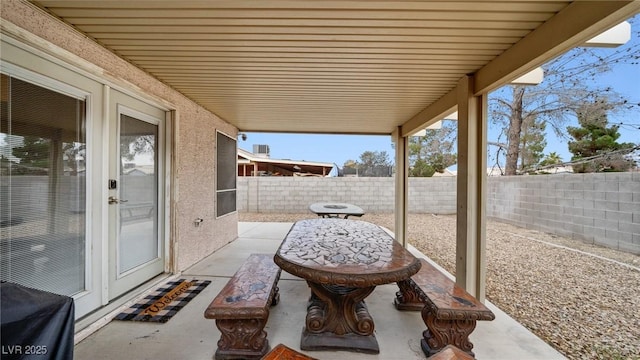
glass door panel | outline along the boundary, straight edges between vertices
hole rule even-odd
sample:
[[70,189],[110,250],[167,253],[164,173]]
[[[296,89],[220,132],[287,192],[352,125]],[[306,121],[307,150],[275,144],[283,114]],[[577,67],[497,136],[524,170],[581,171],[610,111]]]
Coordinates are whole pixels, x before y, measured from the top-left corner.
[[140,285],[163,272],[165,268],[164,241],[164,159],[163,129],[165,112],[120,92],[111,89],[110,111],[113,115],[110,124],[110,144],[111,144],[108,185],[109,227],[109,299],[113,299]]
[[124,273],[159,257],[158,215],[158,173],[157,168],[158,126],[121,113],[120,120],[120,168],[119,232],[119,275]]

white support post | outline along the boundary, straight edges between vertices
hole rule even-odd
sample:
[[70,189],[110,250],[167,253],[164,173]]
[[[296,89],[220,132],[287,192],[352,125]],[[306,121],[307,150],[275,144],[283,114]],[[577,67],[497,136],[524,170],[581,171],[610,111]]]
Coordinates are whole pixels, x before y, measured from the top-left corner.
[[484,302],[485,296],[485,285],[486,263],[485,255],[486,239],[486,221],[485,217],[486,195],[486,170],[487,126],[486,114],[487,104],[486,95],[473,96],[474,80],[473,76],[465,76],[458,84],[458,168],[457,187],[456,282],[479,300]]
[[395,162],[396,166],[395,183],[395,240],[401,243],[406,248],[407,217],[408,213],[408,137],[402,137],[402,130],[399,126],[396,131],[393,132],[392,137],[395,144]]

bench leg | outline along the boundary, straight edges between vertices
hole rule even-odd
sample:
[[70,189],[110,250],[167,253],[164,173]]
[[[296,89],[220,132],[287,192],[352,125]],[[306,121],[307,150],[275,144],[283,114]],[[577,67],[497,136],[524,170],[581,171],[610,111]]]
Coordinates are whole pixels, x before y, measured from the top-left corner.
[[270,351],[270,347],[267,338],[267,333],[263,330],[268,319],[217,319],[216,325],[220,331],[221,335],[215,355],[215,360],[228,359],[259,359]]
[[270,305],[271,306],[275,306],[279,303],[280,299],[279,289],[276,285],[274,288],[274,293],[272,301]]
[[398,281],[397,284],[400,291],[396,292],[396,297],[394,300],[394,304],[397,310],[408,311],[421,311],[424,307],[424,303],[421,301],[419,293],[412,284],[411,280]]
[[437,319],[429,307],[425,306],[422,311],[422,317],[428,329],[423,332],[423,337],[421,344],[423,351],[427,357],[434,355],[448,345],[453,345],[475,358],[475,354],[471,350],[474,346],[469,340],[469,336],[476,327],[476,320],[455,320]]

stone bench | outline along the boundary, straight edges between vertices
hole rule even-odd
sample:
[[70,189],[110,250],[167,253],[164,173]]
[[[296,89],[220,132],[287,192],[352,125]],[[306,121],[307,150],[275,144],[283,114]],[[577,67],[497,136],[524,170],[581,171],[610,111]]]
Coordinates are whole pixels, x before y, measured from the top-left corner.
[[407,280],[398,283],[400,290],[396,295],[394,303],[399,310],[421,310],[423,319],[427,327],[423,334],[421,342],[422,348],[427,357],[436,354],[448,345],[452,345],[464,351],[474,358],[473,345],[468,338],[475,328],[477,320],[494,320],[495,316],[492,311],[462,288],[456,285],[454,281],[425,260],[421,258],[422,266],[420,271]]
[[236,359],[240,358],[253,359],[259,359],[271,350],[264,329],[269,316],[269,307],[279,302],[279,294],[277,285],[281,270],[273,261],[273,256],[266,254],[252,254],[247,259],[205,310],[204,317],[208,319],[215,319],[221,335],[215,355],[215,359]]

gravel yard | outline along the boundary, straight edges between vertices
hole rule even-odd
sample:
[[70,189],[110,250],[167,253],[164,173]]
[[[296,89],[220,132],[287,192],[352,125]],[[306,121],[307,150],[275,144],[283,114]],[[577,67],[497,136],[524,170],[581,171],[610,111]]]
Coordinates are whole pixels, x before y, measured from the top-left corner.
[[[579,241],[492,221],[487,221],[487,298],[500,308],[570,359],[640,359],[640,256],[583,243]],[[408,239],[411,244],[452,273],[455,273],[455,215],[410,214],[408,221]],[[291,222],[315,216],[309,213],[297,214],[273,214],[239,213],[239,221],[280,222]],[[392,214],[366,214],[361,219],[394,230],[394,219]]]

